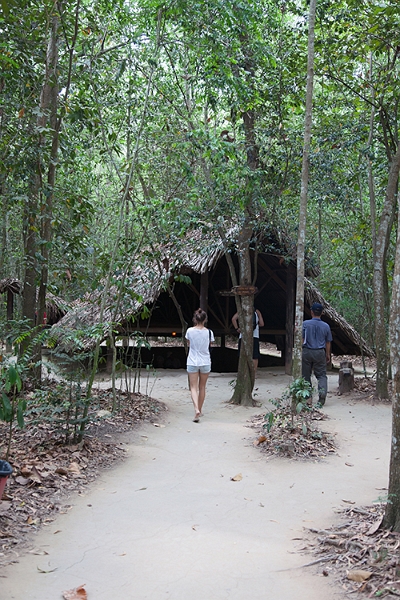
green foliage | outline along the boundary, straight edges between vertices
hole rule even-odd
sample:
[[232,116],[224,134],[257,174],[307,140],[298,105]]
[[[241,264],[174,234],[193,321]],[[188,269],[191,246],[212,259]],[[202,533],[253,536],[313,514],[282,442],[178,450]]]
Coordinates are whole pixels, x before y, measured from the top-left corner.
[[299,424],[303,435],[312,434],[312,428],[310,423],[310,419],[313,409],[311,405],[313,388],[306,380],[300,378],[294,380],[284,391],[281,398],[272,400],[271,401],[275,408],[267,413],[264,417],[265,422],[263,426],[269,433],[272,428],[277,426],[294,430]]
[[[23,393],[23,382],[29,371],[32,361],[36,352],[37,345],[43,343],[47,335],[47,331],[41,331],[39,327],[37,331],[30,332],[29,342],[23,354],[17,358],[4,358],[0,363],[0,386],[1,390],[0,413],[0,419],[9,424],[8,444],[6,454],[6,459],[8,458],[11,446],[13,426],[15,420],[20,428],[24,428],[24,414],[27,408],[27,403]],[[27,331],[14,332],[13,344],[20,344],[27,336]],[[26,322],[23,321],[19,326],[26,327]]]

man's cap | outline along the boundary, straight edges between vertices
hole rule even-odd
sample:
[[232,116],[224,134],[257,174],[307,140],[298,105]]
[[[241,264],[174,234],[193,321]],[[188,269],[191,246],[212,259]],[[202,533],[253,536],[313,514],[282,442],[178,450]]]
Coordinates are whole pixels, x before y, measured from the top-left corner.
[[315,314],[322,313],[324,308],[323,307],[321,303],[315,302],[311,307],[311,311],[315,313]]

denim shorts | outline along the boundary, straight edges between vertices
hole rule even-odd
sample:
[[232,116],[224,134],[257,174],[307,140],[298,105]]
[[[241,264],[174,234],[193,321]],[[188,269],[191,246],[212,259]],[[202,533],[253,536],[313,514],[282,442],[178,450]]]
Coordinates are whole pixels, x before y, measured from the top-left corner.
[[198,373],[196,372],[205,373],[210,373],[211,369],[211,365],[193,366],[195,365],[187,365],[187,372],[190,373]]

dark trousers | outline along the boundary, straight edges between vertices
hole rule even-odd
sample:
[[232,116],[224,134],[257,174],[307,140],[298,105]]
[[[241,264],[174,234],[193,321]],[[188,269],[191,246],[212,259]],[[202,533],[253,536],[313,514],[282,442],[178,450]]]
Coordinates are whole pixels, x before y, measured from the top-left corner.
[[325,402],[327,391],[326,356],[325,349],[312,349],[303,347],[302,356],[302,377],[311,384],[311,375],[313,370],[318,382],[318,392],[320,401]]

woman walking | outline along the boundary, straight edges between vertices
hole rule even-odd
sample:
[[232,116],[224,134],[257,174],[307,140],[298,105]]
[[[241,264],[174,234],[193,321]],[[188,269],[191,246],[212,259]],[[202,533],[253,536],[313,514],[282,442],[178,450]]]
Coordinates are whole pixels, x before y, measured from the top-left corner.
[[206,327],[207,319],[207,315],[205,311],[200,308],[195,311],[193,318],[193,327],[188,328],[185,336],[188,342],[189,352],[187,359],[187,368],[190,390],[195,412],[194,422],[199,422],[205,397],[206,384],[211,368],[210,345],[214,340],[213,332]]

